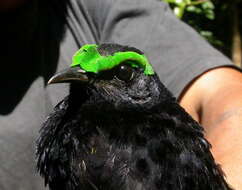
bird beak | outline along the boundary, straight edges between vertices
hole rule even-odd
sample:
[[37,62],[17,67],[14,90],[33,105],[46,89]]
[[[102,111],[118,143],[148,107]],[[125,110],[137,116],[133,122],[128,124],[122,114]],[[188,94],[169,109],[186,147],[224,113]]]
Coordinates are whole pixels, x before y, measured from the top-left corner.
[[53,76],[52,76],[48,82],[48,84],[60,83],[64,83],[68,82],[77,81],[84,82],[84,83],[89,81],[89,79],[87,75],[86,71],[83,70],[78,67],[72,67],[70,68],[69,68],[59,72]]

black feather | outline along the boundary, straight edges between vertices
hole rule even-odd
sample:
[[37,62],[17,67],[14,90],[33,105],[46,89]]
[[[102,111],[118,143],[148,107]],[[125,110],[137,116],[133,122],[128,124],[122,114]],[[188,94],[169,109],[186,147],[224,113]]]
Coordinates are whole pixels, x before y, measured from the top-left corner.
[[[231,189],[224,179],[221,169],[215,162],[210,150],[210,145],[204,137],[203,128],[182,109],[171,94],[162,84],[156,74],[148,76],[143,74],[143,69],[135,69],[135,77],[129,82],[120,81],[115,76],[108,79],[99,77],[91,84],[86,85],[80,84],[72,84],[70,95],[57,105],[53,113],[46,119],[40,132],[40,136],[37,142],[37,167],[40,174],[45,180],[45,184],[48,184],[51,190],[166,190],[227,190]],[[117,51],[135,51],[142,54],[139,50],[125,46],[104,44],[99,47],[100,53],[104,55],[112,54]]]

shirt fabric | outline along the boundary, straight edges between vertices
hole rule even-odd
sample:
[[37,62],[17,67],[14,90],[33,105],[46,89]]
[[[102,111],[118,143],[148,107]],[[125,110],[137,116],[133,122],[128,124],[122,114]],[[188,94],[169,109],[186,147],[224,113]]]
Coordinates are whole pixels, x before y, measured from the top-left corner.
[[216,67],[227,66],[233,67],[228,59],[212,47],[188,26],[177,19],[170,10],[166,4],[157,0],[72,0],[68,1],[49,0],[33,1],[20,8],[12,14],[2,14],[0,18],[3,24],[0,32],[1,44],[1,59],[0,79],[2,87],[0,97],[0,190],[45,190],[43,181],[36,172],[34,159],[35,141],[38,136],[38,131],[46,116],[59,101],[68,94],[68,85],[60,84],[45,86],[48,80],[55,72],[70,67],[72,55],[84,44],[117,43],[136,47],[145,53],[158,74],[161,80],[177,98],[186,85],[195,78],[206,71]]

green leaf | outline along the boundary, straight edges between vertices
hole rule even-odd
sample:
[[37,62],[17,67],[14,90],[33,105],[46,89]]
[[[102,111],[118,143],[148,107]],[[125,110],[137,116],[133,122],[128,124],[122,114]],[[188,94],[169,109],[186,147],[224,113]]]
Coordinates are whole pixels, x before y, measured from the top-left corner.
[[182,0],[175,0],[175,3],[178,5],[183,4],[185,2]]
[[192,5],[190,6],[188,6],[186,10],[189,12],[195,12],[196,11],[196,7]]
[[180,7],[175,7],[174,9],[174,13],[177,17],[181,19],[183,17],[185,8],[186,7],[182,6]]
[[211,1],[207,1],[203,3],[202,6],[203,9],[214,9],[214,6],[212,2]]
[[210,37],[214,34],[210,31],[200,31],[200,34],[205,37]]
[[172,4],[170,3],[175,3],[176,0],[165,0],[163,1],[169,3]]
[[213,11],[210,10],[206,11],[206,15],[205,13],[206,18],[211,19],[209,20],[214,20],[215,19],[215,15]]

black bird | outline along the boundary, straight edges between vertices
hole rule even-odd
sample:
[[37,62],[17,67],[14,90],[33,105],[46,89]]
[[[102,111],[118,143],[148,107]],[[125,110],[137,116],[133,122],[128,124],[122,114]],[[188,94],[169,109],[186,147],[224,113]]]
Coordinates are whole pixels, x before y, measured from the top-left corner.
[[55,107],[54,111],[43,124],[37,144],[37,168],[40,174],[45,180],[45,184],[49,186],[51,190],[227,190],[231,189],[224,179],[223,173],[210,152],[210,145],[204,137],[203,128],[186,113],[178,104],[173,96],[160,81],[143,53],[136,48],[114,44],[103,44],[101,45],[85,45],[73,56],[73,63],[70,68],[56,75],[50,79],[49,83],[71,82],[70,94]]

